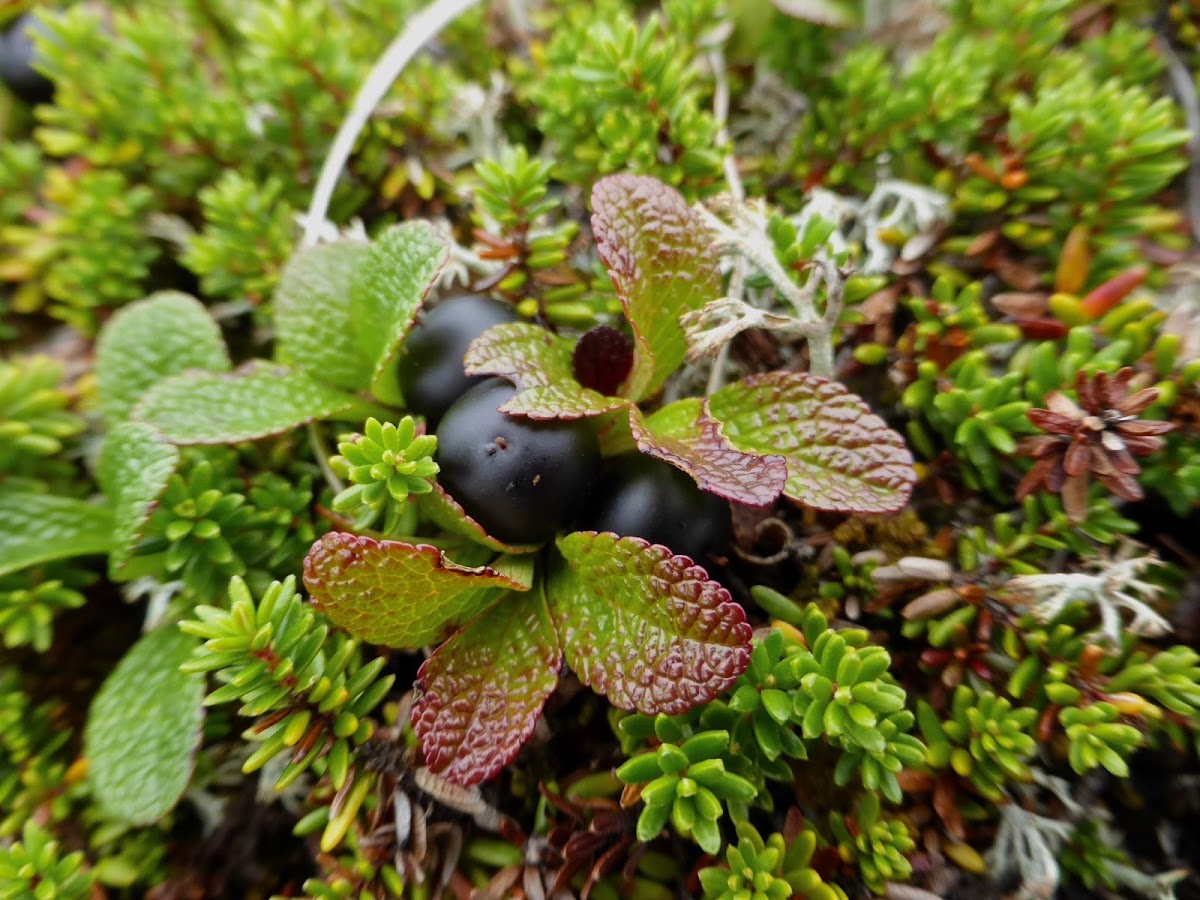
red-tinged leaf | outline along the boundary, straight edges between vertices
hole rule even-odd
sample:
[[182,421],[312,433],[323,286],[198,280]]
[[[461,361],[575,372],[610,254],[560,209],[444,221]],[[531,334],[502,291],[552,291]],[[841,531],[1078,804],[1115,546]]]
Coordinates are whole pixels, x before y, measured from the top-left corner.
[[764,507],[776,500],[783,491],[788,477],[787,464],[782,456],[743,452],[737,449],[723,436],[721,424],[709,414],[706,402],[699,398],[687,398],[664,407],[644,420],[633,407],[630,417],[631,430],[640,450],[679,468],[693,478],[702,490],[751,507]]
[[537,549],[542,545],[511,545],[490,536],[479,523],[466,513],[462,506],[439,485],[435,481],[432,492],[415,496],[421,513],[433,523],[445,531],[467,538],[475,543],[495,550],[513,553],[528,553]]
[[724,425],[724,435],[736,448],[750,452],[783,454],[789,473],[784,495],[817,510],[865,514],[897,512],[907,503],[916,478],[911,455],[900,436],[869,410],[865,402],[836,382],[804,373],[777,372],[753,376],[724,388],[709,398],[710,414]]
[[466,627],[441,646],[419,669],[411,720],[430,771],[465,787],[491,778],[513,759],[532,732],[546,700],[557,686],[561,656],[558,639],[544,597],[538,591],[531,595],[510,594],[472,620]]
[[560,383],[522,391],[500,407],[502,412],[538,420],[592,418],[627,406],[632,407],[630,402],[617,397],[607,397],[595,391],[581,388],[576,385]]
[[572,368],[572,344],[570,340],[557,335],[540,326],[529,323],[507,323],[491,327],[470,344],[464,356],[464,368],[467,375],[498,375],[509,379],[519,388],[529,388],[574,379]]
[[335,623],[357,637],[378,644],[399,648],[419,648],[439,638],[447,628],[463,623],[497,600],[500,590],[526,590],[529,586],[485,566],[476,568],[458,565],[436,547],[379,540],[342,532],[330,532],[315,542],[304,562],[304,580],[315,605]]
[[668,548],[633,537],[619,538],[610,533],[577,532],[558,538],[557,545],[565,560],[551,572],[546,592],[567,662],[582,681],[607,697],[615,706],[648,714],[680,714],[728,689],[749,664],[751,629],[740,606],[732,601],[728,592],[685,556],[673,556]]
[[573,347],[571,342],[539,326],[525,323],[509,323],[492,327],[472,343],[463,358],[467,375],[495,375],[509,378],[521,391],[501,408],[504,412],[536,419],[572,419],[596,416],[627,404],[624,400],[604,395],[582,386],[574,376],[572,359]]
[[622,332],[605,324],[593,328],[582,335],[573,350],[572,365],[575,378],[585,387],[606,395],[616,394],[626,379],[633,365],[633,342]]
[[654,393],[685,360],[687,346],[685,334],[678,320],[686,312],[697,310],[720,296],[721,282],[717,257],[707,228],[678,192],[652,177],[622,174],[607,176],[595,184],[592,193],[592,226],[600,256],[605,264],[634,331],[635,349],[633,368],[621,394],[638,401]]

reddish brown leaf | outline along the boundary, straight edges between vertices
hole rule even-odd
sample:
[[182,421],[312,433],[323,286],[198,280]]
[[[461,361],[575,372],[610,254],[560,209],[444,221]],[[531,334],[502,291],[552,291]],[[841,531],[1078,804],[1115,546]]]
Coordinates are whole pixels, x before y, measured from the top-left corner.
[[668,548],[636,538],[619,538],[610,533],[576,532],[557,539],[564,561],[551,571],[546,592],[568,664],[583,682],[604,694],[615,707],[651,714],[679,714],[710,700],[729,688],[749,663],[751,629],[740,606],[731,599],[728,591],[685,557],[673,556]]
[[439,637],[448,626],[460,624],[499,598],[499,590],[527,590],[529,586],[487,567],[472,568],[456,564],[435,547],[377,540],[348,533],[330,532],[315,542],[304,562],[304,581],[315,604],[335,623],[363,640],[392,647],[413,648],[424,646]]
[[511,594],[472,620],[465,628],[445,643],[422,665],[418,673],[411,720],[430,771],[460,785],[470,785],[492,778],[514,757],[531,734],[545,702],[558,684],[561,655],[557,638],[544,598],[536,593],[531,595]]
[[599,252],[634,331],[635,349],[633,368],[624,386],[624,396],[638,401],[654,393],[684,361],[687,347],[685,334],[678,321],[684,313],[699,309],[720,296],[721,282],[716,254],[707,228],[678,192],[652,177],[618,173],[597,181],[592,192],[592,226]]
[[723,436],[721,424],[708,413],[707,403],[698,398],[689,398],[669,405],[644,420],[635,408],[631,409],[630,421],[631,431],[641,451],[671,464],[690,475],[702,490],[751,507],[767,507],[782,494],[787,478],[787,467],[783,456],[741,452]]
[[805,373],[775,372],[745,378],[708,398],[711,415],[723,424],[725,437],[738,449],[752,453],[783,455],[789,472],[784,495],[814,509],[836,512],[883,513],[899,511],[907,502],[916,479],[911,456],[902,438],[871,411],[864,401],[837,383]]

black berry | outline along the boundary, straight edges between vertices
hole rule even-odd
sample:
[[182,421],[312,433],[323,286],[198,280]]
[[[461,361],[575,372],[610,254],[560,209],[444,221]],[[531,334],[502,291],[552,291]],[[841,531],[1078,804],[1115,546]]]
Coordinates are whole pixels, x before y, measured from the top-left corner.
[[482,381],[484,377],[469,377],[464,373],[463,357],[470,343],[494,325],[516,321],[519,317],[510,305],[477,295],[462,295],[442,302],[420,318],[405,340],[403,356],[399,364],[399,382],[409,409],[425,417],[430,427],[434,428],[450,406],[473,385]]
[[597,440],[585,421],[538,421],[504,414],[497,409],[516,393],[514,386],[504,379],[493,378],[471,388],[448,409],[438,428],[436,460],[440,467],[439,482],[490,535],[510,543],[536,543],[548,540],[573,513],[586,505],[598,473],[600,459]]
[[25,13],[14,20],[0,35],[0,79],[12,93],[30,105],[49,102],[53,96],[53,83],[33,67],[38,57],[32,40],[33,32],[44,33],[45,27],[30,13]]
[[700,490],[688,475],[669,464],[641,453],[634,453],[615,458],[603,475],[595,493],[595,503],[580,527],[590,530],[614,532],[622,536],[636,536],[667,547],[677,554],[700,560],[708,552],[718,548],[730,539],[730,515],[727,503],[720,498]]

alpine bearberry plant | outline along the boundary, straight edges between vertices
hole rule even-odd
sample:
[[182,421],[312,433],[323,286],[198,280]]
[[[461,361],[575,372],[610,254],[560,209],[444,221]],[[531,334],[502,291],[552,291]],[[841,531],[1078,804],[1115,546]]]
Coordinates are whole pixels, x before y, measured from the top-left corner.
[[1194,537],[1200,499],[1200,311],[1197,286],[1200,17],[1187,2],[1027,0],[895,4],[864,0],[524,0],[1,1],[0,3],[0,897],[454,897],[733,898],[1198,896],[1200,805],[1200,567]]

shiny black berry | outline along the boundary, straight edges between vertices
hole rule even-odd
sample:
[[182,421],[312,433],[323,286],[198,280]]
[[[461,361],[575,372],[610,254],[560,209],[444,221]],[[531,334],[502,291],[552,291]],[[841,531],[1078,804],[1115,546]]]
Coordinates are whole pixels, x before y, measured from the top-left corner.
[[25,13],[17,18],[0,33],[0,79],[11,92],[30,105],[49,102],[53,96],[53,83],[33,67],[38,56],[32,40],[33,32],[44,33],[46,27],[30,13]]
[[640,453],[634,453],[615,458],[603,474],[595,494],[595,503],[579,526],[586,530],[611,531],[622,536],[636,536],[667,547],[677,554],[701,560],[707,552],[719,549],[730,538],[730,515],[728,504],[720,498],[700,490],[688,475],[667,463]]
[[529,544],[549,540],[571,515],[587,504],[599,470],[600,458],[596,437],[585,421],[536,421],[499,412],[498,408],[516,394],[514,386],[504,379],[493,378],[471,388],[448,409],[437,430],[436,461],[440,467],[439,482],[491,536],[510,543]]
[[400,387],[410,410],[425,417],[430,427],[435,427],[450,406],[473,385],[482,381],[483,377],[469,377],[464,373],[463,357],[470,343],[494,325],[516,321],[519,317],[510,305],[477,295],[464,295],[445,300],[421,317],[406,338],[398,372]]

